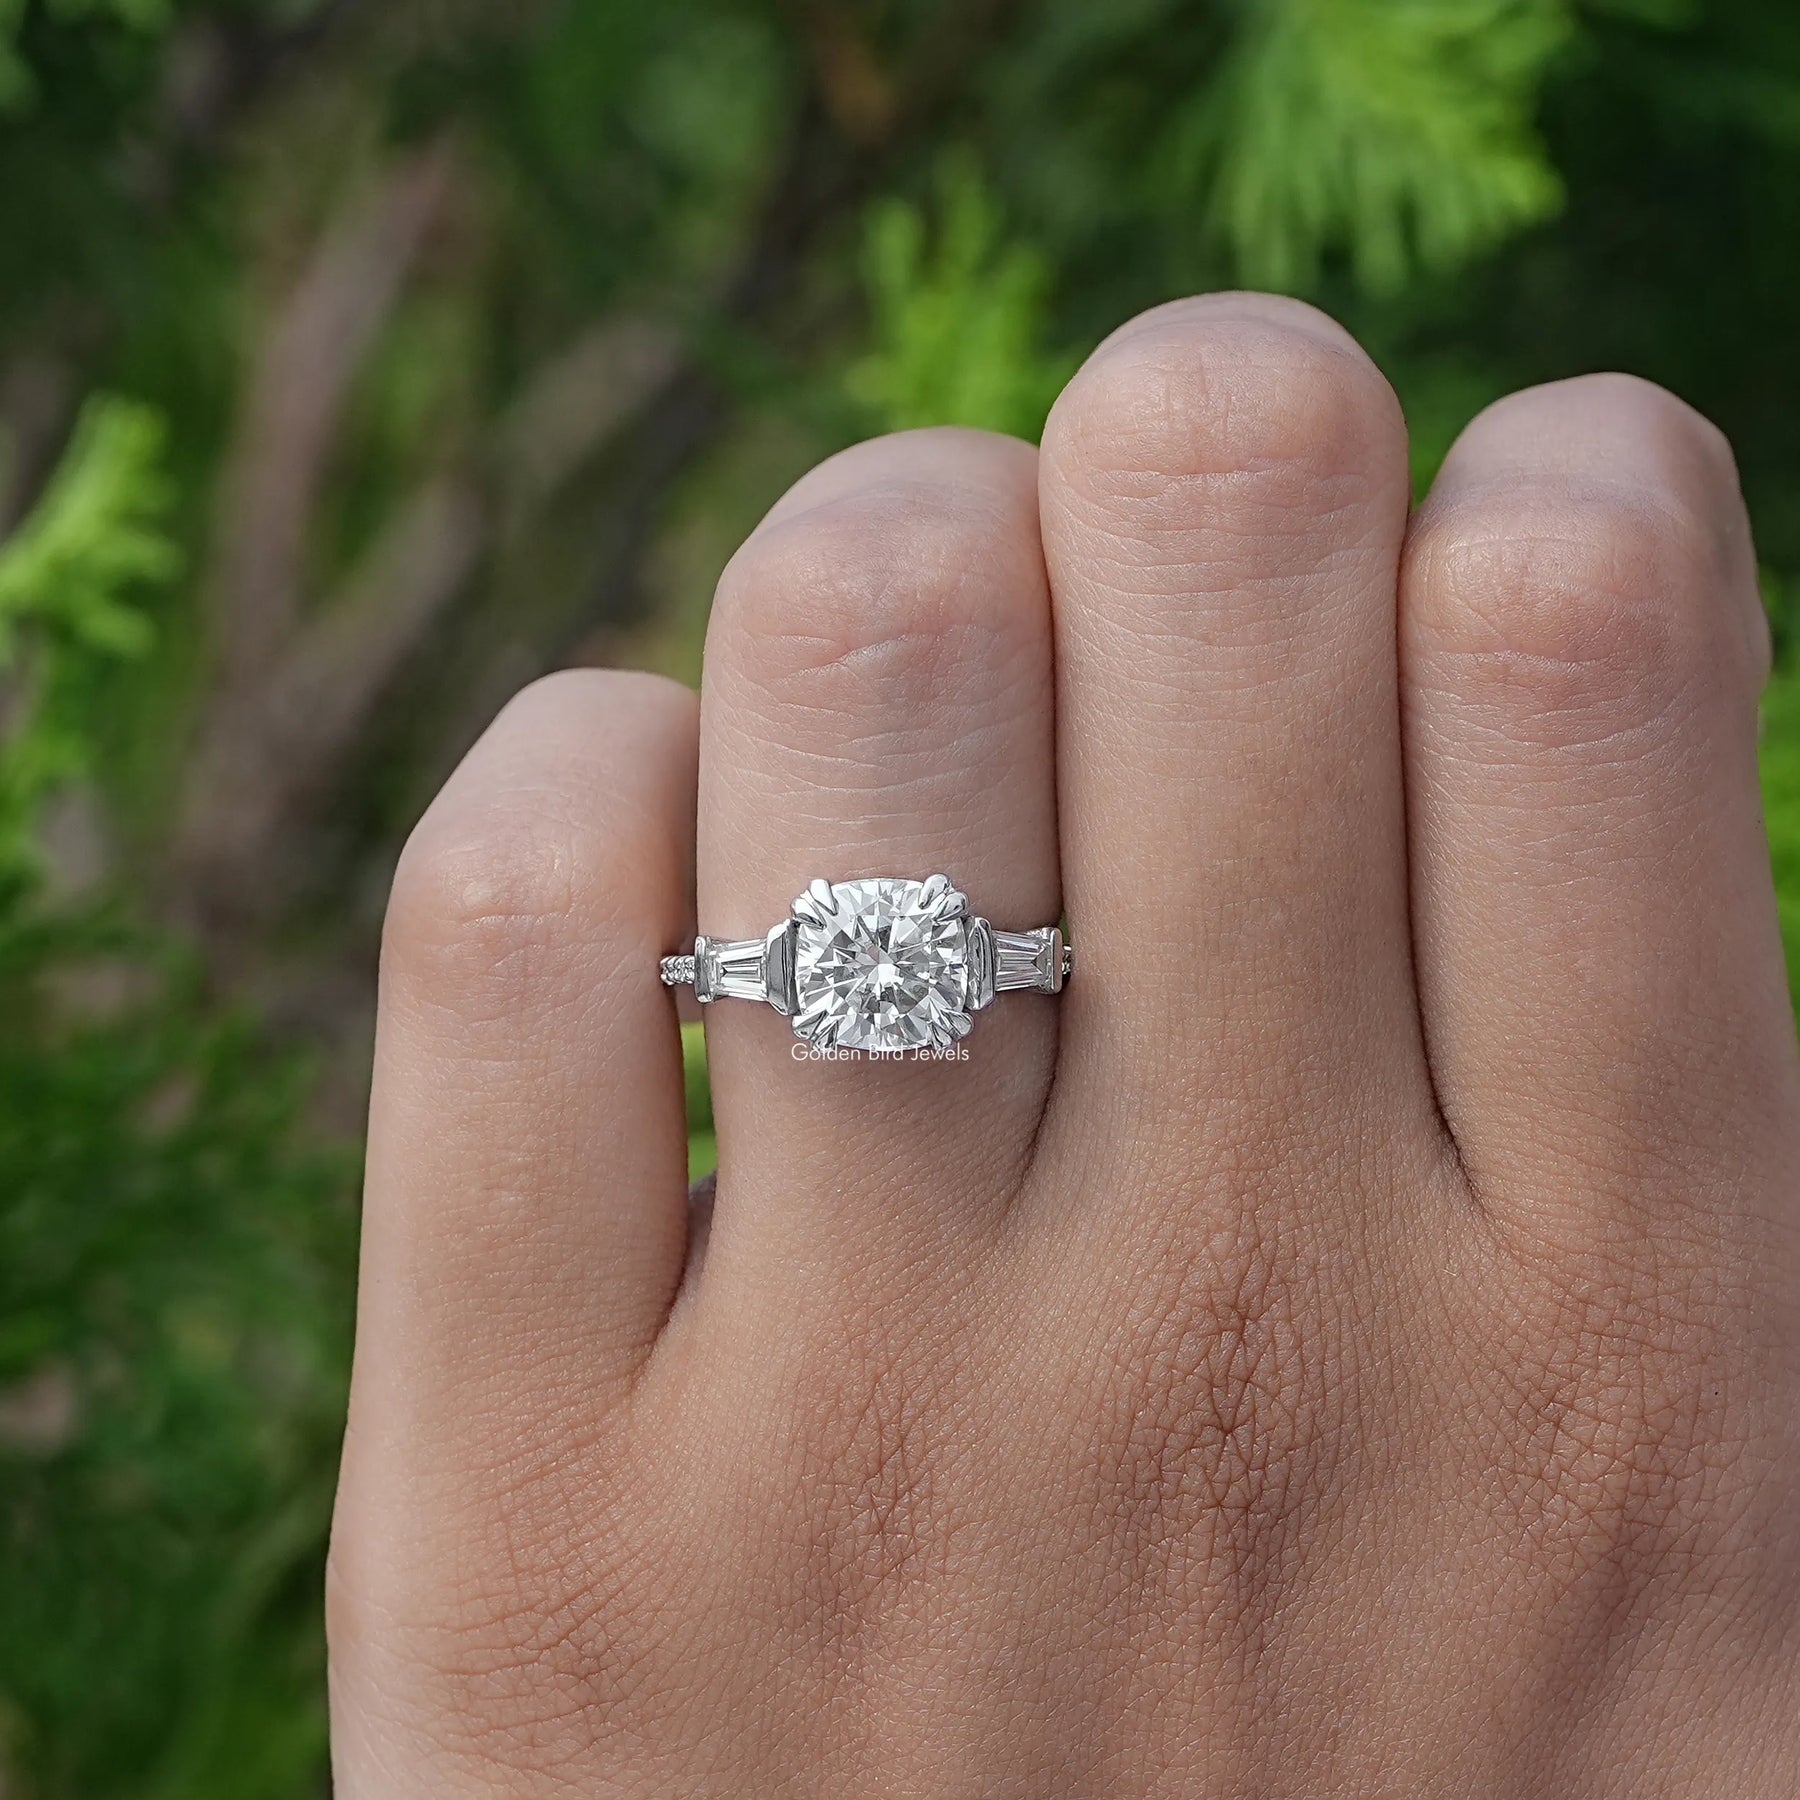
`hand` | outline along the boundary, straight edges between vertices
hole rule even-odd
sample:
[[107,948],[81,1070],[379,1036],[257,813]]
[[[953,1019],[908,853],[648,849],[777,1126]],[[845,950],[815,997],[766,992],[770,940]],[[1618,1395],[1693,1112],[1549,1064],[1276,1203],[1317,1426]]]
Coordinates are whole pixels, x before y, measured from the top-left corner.
[[[1296,302],[1225,294],[1156,309],[1108,339],[1060,398],[1042,447],[951,429],[861,444],[801,480],[732,561],[710,625],[705,698],[641,675],[575,672],[533,686],[496,723],[419,827],[400,868],[387,937],[355,1386],[330,1584],[336,1762],[341,1800],[563,1796],[1520,1796],[1790,1796],[1800,1790],[1800,1079],[1757,802],[1756,701],[1768,654],[1750,541],[1725,441],[1679,401],[1635,379],[1601,375],[1514,395],[1474,421],[1410,521],[1406,437],[1394,394],[1342,330]],[[741,1001],[707,1013],[721,1161],[715,1208],[689,1228],[676,1016],[656,961],[693,934],[696,837],[699,922],[714,935],[762,932],[812,876],[948,873],[1003,928],[1068,918],[1079,965],[1060,999],[1010,994],[977,1021],[966,1063],[796,1063],[786,1021]]]

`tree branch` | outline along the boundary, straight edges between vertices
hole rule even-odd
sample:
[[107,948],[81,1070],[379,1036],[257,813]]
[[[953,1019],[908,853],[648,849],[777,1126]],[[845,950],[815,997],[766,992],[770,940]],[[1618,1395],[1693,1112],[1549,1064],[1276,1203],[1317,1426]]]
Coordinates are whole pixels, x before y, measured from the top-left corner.
[[299,613],[306,533],[350,384],[395,302],[415,258],[448,193],[451,157],[441,140],[399,161],[329,229],[274,320],[251,378],[224,481],[214,600],[221,673],[218,710],[232,713],[245,693],[258,687],[289,642]]
[[359,741],[394,676],[465,588],[497,529],[518,528],[639,407],[676,359],[676,340],[666,328],[629,316],[592,329],[538,371],[496,429],[491,453],[476,466],[435,470],[395,510],[338,591],[297,621],[271,666],[218,710],[194,760],[173,874],[176,909],[192,922],[204,922],[219,948],[246,922],[270,913],[288,888],[305,834],[297,827]]

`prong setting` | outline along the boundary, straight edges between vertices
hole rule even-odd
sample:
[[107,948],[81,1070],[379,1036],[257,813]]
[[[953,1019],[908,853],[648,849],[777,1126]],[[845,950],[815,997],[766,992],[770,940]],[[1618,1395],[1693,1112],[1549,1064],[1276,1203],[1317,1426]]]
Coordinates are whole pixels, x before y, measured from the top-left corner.
[[790,915],[793,919],[815,928],[824,928],[835,910],[836,902],[830,883],[821,878],[814,878],[792,904]]

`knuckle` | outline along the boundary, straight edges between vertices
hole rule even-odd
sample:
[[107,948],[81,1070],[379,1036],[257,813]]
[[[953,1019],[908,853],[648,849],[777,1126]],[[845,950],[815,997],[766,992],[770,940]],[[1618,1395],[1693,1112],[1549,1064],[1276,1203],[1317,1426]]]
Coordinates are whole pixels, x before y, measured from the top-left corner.
[[833,1352],[842,1372],[830,1388],[816,1460],[815,1500],[803,1528],[820,1571],[812,1591],[830,1599],[812,1625],[828,1637],[853,1635],[886,1612],[903,1608],[932,1563],[944,1531],[947,1494],[941,1466],[943,1447],[933,1426],[945,1414],[955,1378],[949,1355],[921,1349],[888,1364],[866,1352]]
[[472,980],[504,980],[581,952],[584,984],[629,970],[669,915],[681,912],[676,890],[685,858],[674,842],[675,821],[684,815],[695,753],[697,697],[664,677],[574,669],[541,679],[519,694],[413,830],[397,861],[383,935],[383,978],[438,987],[451,996]]
[[1695,1305],[1691,1277],[1669,1270],[1659,1279],[1605,1247],[1581,1256],[1563,1255],[1553,1281],[1516,1287],[1503,1333],[1516,1341],[1503,1364],[1509,1390],[1501,1406],[1509,1448],[1500,1459],[1513,1501],[1550,1574],[1574,1586],[1605,1570],[1609,1609],[1628,1611],[1658,1584],[1698,1580],[1713,1588],[1762,1534],[1759,1495],[1767,1485],[1761,1430],[1744,1384],[1729,1375],[1739,1362],[1734,1347]]
[[568,954],[614,945],[620,973],[655,952],[620,901],[663,856],[653,824],[616,797],[605,822],[577,820],[552,802],[534,806],[521,796],[511,803],[429,813],[405,845],[394,877],[383,940],[384,974],[414,987],[444,984],[456,992],[472,980],[519,980],[541,966],[557,966]]
[[885,1630],[917,1605],[942,1561],[971,1499],[955,1466],[961,1459],[943,1436],[942,1421],[956,1410],[961,1334],[951,1329],[938,1344],[900,1341],[885,1327],[865,1318],[853,1330],[840,1323],[801,1334],[774,1377],[784,1395],[806,1395],[803,1407],[781,1402],[775,1412],[792,1420],[771,1444],[743,1464],[769,1528],[769,1540],[800,1574],[774,1608],[770,1623],[786,1642],[832,1656]]
[[1016,507],[994,493],[924,482],[890,485],[833,498],[763,527],[746,542],[720,580],[708,648],[782,700],[841,706],[845,689],[904,699],[933,693],[970,664],[1009,660],[1025,652],[1043,632],[1043,583],[1035,527],[1022,530]]
[[1447,660],[1462,691],[1496,706],[1508,728],[1539,732],[1559,744],[1640,729],[1678,712],[1695,683],[1715,674],[1732,637],[1714,600],[1726,575],[1717,541],[1695,515],[1632,488],[1518,485],[1461,503],[1448,515],[1421,519],[1409,554],[1408,606],[1430,656]]
[[1369,497],[1404,468],[1404,432],[1393,390],[1361,349],[1307,308],[1271,302],[1251,308],[1196,301],[1156,310],[1101,346],[1060,397],[1045,434],[1046,455],[1081,494],[1129,515],[1134,528],[1193,525],[1192,501],[1197,491],[1255,509],[1304,503],[1315,518]]
[[1114,1552],[1144,1580],[1181,1590],[1230,1591],[1252,1606],[1279,1581],[1291,1543],[1331,1484],[1316,1318],[1321,1316],[1299,1248],[1246,1225],[1216,1233],[1209,1257],[1172,1274],[1156,1302],[1143,1310],[1136,1330],[1109,1360],[1097,1405],[1106,1448],[1097,1465],[1101,1505]]
[[362,1676],[371,1658],[383,1664],[381,1681],[353,1680],[364,1694],[378,1684],[387,1713],[378,1734],[413,1738],[442,1764],[514,1778],[577,1746],[591,1752],[627,1723],[618,1707],[652,1671],[667,1676],[690,1660],[669,1645],[685,1624],[677,1596],[695,1577],[678,1548],[646,1555],[647,1464],[624,1439],[607,1444],[608,1488],[595,1488],[591,1467],[579,1453],[536,1451],[523,1471],[509,1459],[467,1466],[441,1503],[428,1509],[398,1546],[354,1543],[346,1554],[334,1542],[328,1598],[333,1662],[347,1676]]
[[496,947],[541,936],[571,912],[578,880],[574,865],[578,850],[569,833],[511,813],[468,820],[427,821],[409,840],[398,863],[389,905],[387,935],[390,943],[405,950],[456,949],[474,945]]
[[923,1557],[923,1548],[931,1535],[929,1409],[886,1380],[876,1380],[840,1423],[845,1447],[838,1464],[838,1480],[829,1484],[833,1497],[822,1541],[829,1546],[830,1590],[864,1612],[872,1609],[882,1598],[906,1587]]

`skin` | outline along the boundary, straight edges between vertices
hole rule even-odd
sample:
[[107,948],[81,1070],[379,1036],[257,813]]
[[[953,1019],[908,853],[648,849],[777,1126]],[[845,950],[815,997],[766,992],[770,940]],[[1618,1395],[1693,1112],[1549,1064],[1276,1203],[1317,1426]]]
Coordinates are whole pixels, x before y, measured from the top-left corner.
[[[1343,330],[1298,302],[1224,294],[1159,307],[1105,341],[1059,399],[1041,445],[935,430],[858,445],[803,478],[732,560],[711,619],[704,698],[647,676],[582,670],[538,683],[505,711],[421,823],[399,867],[386,943],[355,1386],[329,1581],[336,1775],[341,1800],[626,1796],[1726,1797],[1800,1794],[1800,1074],[1756,793],[1756,700],[1769,655],[1747,526],[1726,441],[1670,394],[1613,374],[1518,393],[1474,420],[1416,512],[1395,396]],[[721,1160],[715,1205],[689,1219],[676,1016],[655,964],[693,932],[759,933],[811,877],[942,870],[1002,927],[1068,917],[1081,960],[1063,997],[1010,996],[979,1019],[965,1064],[796,1063],[786,1021],[742,1003],[708,1012]]]

